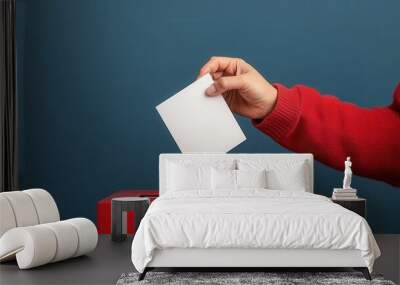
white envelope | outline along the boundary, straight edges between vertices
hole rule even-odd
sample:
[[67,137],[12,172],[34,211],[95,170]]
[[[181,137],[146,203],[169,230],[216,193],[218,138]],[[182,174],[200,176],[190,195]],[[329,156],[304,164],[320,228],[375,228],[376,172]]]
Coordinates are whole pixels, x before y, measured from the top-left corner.
[[246,140],[245,136],[229,108],[223,97],[221,96],[210,97],[205,95],[205,91],[213,82],[211,75],[207,74],[164,102],[157,106],[156,108],[174,139],[182,153],[193,152],[219,152],[225,153]]

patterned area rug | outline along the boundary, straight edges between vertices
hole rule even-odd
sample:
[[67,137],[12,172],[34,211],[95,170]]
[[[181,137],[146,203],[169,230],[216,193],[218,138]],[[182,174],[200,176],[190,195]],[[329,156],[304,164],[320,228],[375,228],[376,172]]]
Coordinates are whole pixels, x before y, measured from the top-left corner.
[[233,285],[246,284],[289,285],[296,284],[325,284],[332,285],[363,284],[396,285],[392,281],[384,280],[382,276],[378,275],[372,275],[373,281],[366,280],[361,273],[357,272],[148,272],[144,280],[138,282],[138,273],[134,273],[122,274],[116,284],[119,285],[131,285],[138,284],[142,285],[149,284],[155,284],[159,285],[168,284],[176,285],[193,284]]

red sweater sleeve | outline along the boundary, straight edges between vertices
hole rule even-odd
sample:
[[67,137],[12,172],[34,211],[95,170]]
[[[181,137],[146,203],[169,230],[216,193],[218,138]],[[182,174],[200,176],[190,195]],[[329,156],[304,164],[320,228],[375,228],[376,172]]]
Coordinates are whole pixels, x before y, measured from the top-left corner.
[[304,86],[298,85],[290,89],[277,83],[278,97],[277,102],[273,111],[262,120],[252,122],[260,130],[271,137],[281,145],[295,152],[308,153],[313,153],[316,159],[327,165],[339,170],[344,170],[344,161],[347,156],[351,156],[353,163],[353,170],[355,174],[384,181],[395,186],[400,186],[400,83],[395,91],[393,104],[386,107],[362,108],[353,104],[341,101],[333,96],[321,95],[317,90]]

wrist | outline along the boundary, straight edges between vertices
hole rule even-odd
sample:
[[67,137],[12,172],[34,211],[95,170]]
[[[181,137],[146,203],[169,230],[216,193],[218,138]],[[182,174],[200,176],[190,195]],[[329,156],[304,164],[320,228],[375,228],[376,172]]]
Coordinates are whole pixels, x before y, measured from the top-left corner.
[[278,97],[278,91],[275,87],[271,85],[271,89],[270,90],[267,98],[268,102],[267,108],[266,109],[266,113],[264,117],[270,114],[274,109],[276,105]]
[[278,140],[286,136],[296,125],[298,121],[301,111],[300,102],[300,97],[298,92],[296,88],[289,89],[282,85],[278,84],[273,84],[277,91],[277,94],[274,105],[271,110],[267,115],[262,118],[257,120],[253,120],[254,126],[261,130],[275,139]]
[[276,105],[278,97],[278,93],[277,89],[273,86],[271,85],[269,90],[267,90],[267,95],[263,97],[260,107],[261,112],[253,119],[256,120],[261,120],[263,119],[271,113],[274,109]]

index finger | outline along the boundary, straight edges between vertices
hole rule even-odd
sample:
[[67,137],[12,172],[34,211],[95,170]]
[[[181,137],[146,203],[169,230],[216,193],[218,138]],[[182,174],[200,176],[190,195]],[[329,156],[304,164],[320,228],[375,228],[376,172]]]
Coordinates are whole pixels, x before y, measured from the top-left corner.
[[200,70],[198,77],[200,77],[208,73],[225,73],[229,75],[236,75],[237,73],[240,59],[235,58],[223,57],[211,57],[210,59]]

